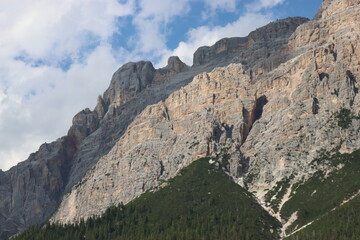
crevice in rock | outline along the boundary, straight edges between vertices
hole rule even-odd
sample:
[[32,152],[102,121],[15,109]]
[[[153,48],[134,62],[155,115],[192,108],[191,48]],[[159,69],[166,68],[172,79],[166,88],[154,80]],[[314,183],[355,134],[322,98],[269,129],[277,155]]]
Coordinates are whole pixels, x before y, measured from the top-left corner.
[[166,120],[170,121],[170,117],[168,109],[166,105],[164,104],[166,103],[163,103],[164,109],[163,115],[165,119],[168,119]]
[[331,52],[333,56],[335,63],[337,60],[337,53],[335,52]]
[[218,142],[216,143],[220,142],[220,139],[223,132],[221,129],[221,127],[217,124],[213,129],[212,138],[215,142]]
[[333,57],[333,60],[336,61],[337,59],[337,52],[335,50],[335,44],[331,44],[327,46],[329,47],[325,49],[324,52],[326,55],[330,53]]
[[334,59],[334,61],[337,61],[337,53],[338,52],[334,51],[335,47],[335,44],[331,44],[330,46],[329,44],[330,55],[331,53]]
[[350,70],[347,70],[346,73],[346,79],[348,87],[352,92],[353,94],[352,99],[350,101],[350,106],[353,106],[355,98],[359,91],[359,90],[356,86],[357,81],[356,80],[355,76],[353,74]]
[[339,95],[339,89],[333,89],[333,92],[332,90],[331,95],[335,95],[337,98]]
[[313,98],[312,109],[312,113],[315,115],[319,113],[319,108],[320,110],[319,104],[319,100],[315,97]]
[[354,92],[357,93],[359,92],[359,90],[356,86],[355,88],[356,83],[356,79],[353,73],[349,70],[347,70],[346,73],[346,78],[350,86],[352,86],[354,88]]
[[349,86],[353,88],[354,92],[354,93],[358,94],[358,89],[359,88],[355,87],[357,82],[355,77],[351,71],[349,70],[347,70],[346,73],[346,75]]
[[142,192],[145,192],[145,183],[143,183],[142,186],[141,190],[142,188]]
[[326,78],[329,79],[329,74],[323,72],[319,74],[320,81],[322,81]]
[[160,161],[160,175],[161,177],[164,173],[165,172],[165,168],[162,161]]
[[242,145],[245,142],[250,130],[249,125],[249,113],[247,109],[245,108],[242,109],[243,115],[243,119],[244,121],[240,128],[241,142]]
[[233,128],[234,130],[234,125],[229,126],[229,125],[224,124],[223,126],[225,130],[226,138],[229,139],[227,138],[232,138]]
[[251,130],[254,123],[262,117],[263,111],[264,106],[266,105],[268,101],[266,96],[262,95],[261,97],[257,98],[256,99],[250,113],[247,109],[243,108],[243,116],[244,122],[241,128],[241,132],[242,144],[245,142]]
[[268,103],[267,97],[264,95],[256,99],[255,103],[255,107],[253,109],[251,116],[252,120],[251,125],[252,128],[253,123],[257,120],[259,120],[262,116],[264,106]]

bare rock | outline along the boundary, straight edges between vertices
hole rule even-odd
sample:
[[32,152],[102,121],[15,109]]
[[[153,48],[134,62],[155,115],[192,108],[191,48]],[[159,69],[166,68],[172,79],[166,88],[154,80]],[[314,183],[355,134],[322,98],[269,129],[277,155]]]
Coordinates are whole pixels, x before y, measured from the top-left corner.
[[168,63],[166,67],[165,68],[170,71],[173,71],[177,73],[182,72],[189,69],[189,66],[188,66],[179,59],[179,57],[175,56],[173,56],[168,59]]
[[[290,26],[285,23],[274,23],[274,28],[281,31],[287,27],[294,30],[287,40],[269,30],[254,34],[247,39],[223,40],[213,47],[199,49],[196,60],[200,67],[210,65],[217,59],[227,59],[237,44],[252,44],[253,56],[257,56],[256,50],[262,42],[274,38],[286,43],[270,54],[284,54],[277,60],[271,58],[257,62],[252,57],[246,58],[242,51],[237,52],[239,59],[249,59],[245,64],[233,64],[196,76],[191,83],[171,94],[165,99],[147,107],[135,118],[110,151],[100,159],[78,184],[74,186],[62,202],[52,221],[62,223],[75,222],[83,218],[102,213],[107,207],[120,202],[127,203],[148,190],[161,187],[163,182],[174,176],[183,168],[200,157],[218,155],[228,151],[229,173],[236,182],[246,187],[263,203],[265,194],[284,178],[292,176],[291,184],[310,177],[317,171],[329,167],[312,162],[324,152],[332,152],[335,147],[341,152],[351,152],[360,148],[359,130],[360,120],[353,118],[348,130],[340,127],[335,116],[341,109],[346,108],[355,114],[360,113],[360,98],[358,93],[360,73],[359,64],[360,52],[357,44],[360,38],[360,4],[344,4],[336,0],[332,0],[319,18],[311,21],[299,20],[305,22],[298,27]],[[331,11],[332,7],[335,13],[326,15],[325,11]]]
[[286,46],[288,39],[298,26],[308,21],[308,19],[299,17],[297,18],[289,18],[273,22],[250,33],[249,36],[240,38],[226,38],[219,41],[210,47],[200,47],[194,54],[194,66],[205,64],[210,64],[215,61],[224,61],[224,58],[233,58],[233,62],[242,63],[247,70],[248,68],[252,78],[256,78],[261,75],[274,69],[280,64],[286,61],[288,53],[283,47]]
[[43,144],[40,148],[38,152],[31,154],[28,160],[19,164],[8,171],[0,173],[0,213],[1,238],[7,237],[24,230],[31,224],[41,224],[46,219],[50,217],[60,202],[64,193],[63,191],[67,181],[68,175],[68,168],[70,167],[72,158],[75,151],[70,138],[62,138],[50,144]]
[[111,81],[109,89],[104,93],[104,100],[108,105],[113,104],[117,106],[127,101],[136,94],[143,90],[152,83],[154,76],[156,70],[155,70],[151,62],[145,62],[141,62],[133,63],[131,62],[126,64],[114,73],[113,77]]

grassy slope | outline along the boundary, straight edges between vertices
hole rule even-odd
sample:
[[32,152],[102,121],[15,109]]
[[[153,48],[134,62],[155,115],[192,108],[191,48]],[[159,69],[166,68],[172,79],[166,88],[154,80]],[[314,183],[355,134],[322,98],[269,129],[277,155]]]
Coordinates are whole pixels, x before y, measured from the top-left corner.
[[30,239],[75,239],[157,239],[185,240],[196,239],[248,239],[265,240],[278,239],[279,222],[272,217],[265,211],[261,207],[249,193],[230,179],[222,170],[218,170],[214,165],[209,164],[208,159],[200,159],[182,171],[180,175],[171,180],[168,186],[154,193],[150,192],[146,193],[126,206],[112,207],[100,218],[91,219],[76,226],[61,227],[57,226],[48,226],[44,228],[32,228],[26,233],[13,239],[17,240]]
[[[307,182],[295,187],[290,200],[286,202],[281,210],[281,214],[283,218],[289,218],[293,212],[298,211],[298,220],[288,229],[288,233],[316,219],[332,210],[334,208],[340,205],[343,200],[355,194],[360,188],[360,151],[357,151],[351,154],[338,154],[332,157],[328,160],[328,164],[331,164],[335,166],[339,164],[344,164],[344,167],[326,176],[324,172],[319,172],[312,177]],[[339,219],[337,224],[341,224],[342,219]]]

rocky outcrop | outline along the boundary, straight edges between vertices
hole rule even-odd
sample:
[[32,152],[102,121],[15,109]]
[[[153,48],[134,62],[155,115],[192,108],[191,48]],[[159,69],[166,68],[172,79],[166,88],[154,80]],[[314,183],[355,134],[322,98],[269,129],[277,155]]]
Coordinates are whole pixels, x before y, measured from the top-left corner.
[[184,63],[176,56],[173,56],[168,59],[168,63],[166,67],[165,66],[165,70],[175,72],[175,73],[179,73],[185,71],[189,69],[189,66],[188,66]]
[[323,0],[323,3],[320,8],[315,17],[316,20],[323,18],[323,19],[336,14],[338,12],[344,9],[349,9],[349,7],[352,7],[358,5],[360,2],[359,0]]
[[[157,186],[164,180],[174,175],[180,169],[199,157],[209,154],[216,154],[225,144],[235,141],[230,147],[237,150],[232,159],[231,170],[233,176],[244,177],[250,165],[249,160],[239,149],[242,144],[246,144],[257,123],[261,118],[267,105],[268,97],[256,92],[251,86],[263,75],[267,74],[289,58],[288,38],[299,25],[308,20],[301,18],[291,18],[275,22],[250,34],[249,38],[239,39],[225,39],[205,51],[200,49],[195,55],[194,66],[188,67],[176,57],[171,57],[166,67],[156,70],[150,62],[127,63],[114,74],[109,87],[103,95],[99,97],[95,110],[85,109],[76,115],[67,136],[41,148],[26,161],[6,172],[0,172],[0,202],[0,231],[5,237],[24,229],[32,224],[45,222],[64,198],[63,206],[56,216],[65,216],[61,212],[68,203],[78,204],[80,199],[87,199],[79,191],[79,199],[73,192],[93,188],[93,198],[105,199],[102,184],[109,189],[105,180],[113,175],[111,184],[124,186],[116,190],[118,195],[105,200],[101,207],[94,207],[91,198],[84,206],[89,206],[89,212],[98,213],[93,208],[101,209],[116,201],[128,201],[147,189]],[[239,77],[229,70],[218,69],[214,73],[201,75],[187,90],[191,94],[181,93],[185,86],[191,82],[194,76],[203,72],[209,72],[216,67],[228,65],[230,63],[242,63],[231,67]],[[116,148],[127,148],[124,159],[110,161]],[[85,208],[77,208],[68,207],[72,221],[83,215]],[[102,160],[105,165],[99,168],[99,159],[107,159],[115,165],[108,165]],[[82,177],[89,178],[93,175],[92,181],[98,182],[95,188]],[[213,103],[215,112],[204,112],[201,107],[208,108]],[[189,109],[176,105],[176,99],[186,105]],[[155,149],[154,157],[145,149]],[[147,130],[142,128],[142,121],[147,122]],[[237,82],[231,83],[231,77],[238,78]],[[118,173],[115,167],[125,168]],[[210,86],[203,86],[204,78]],[[171,123],[172,119],[178,119],[179,123]],[[130,146],[118,145],[125,141]],[[224,86],[222,76],[228,79]],[[203,89],[200,95],[196,87]],[[202,50],[205,56],[198,55]],[[168,96],[175,97],[172,102]],[[126,176],[130,178],[121,183]],[[148,163],[139,161],[144,158]],[[181,148],[183,153],[177,156]],[[232,90],[245,85],[239,90]],[[32,174],[39,171],[43,174]],[[191,116],[187,121],[185,116]],[[153,142],[153,138],[160,139]],[[96,172],[101,168],[103,172]],[[100,175],[105,174],[106,179]]]
[[306,18],[296,17],[298,18],[289,18],[273,22],[264,27],[258,29],[250,33],[249,36],[241,38],[226,38],[219,41],[210,47],[200,47],[194,54],[194,66],[205,64],[209,64],[215,61],[222,60],[224,58],[230,58],[234,62],[243,64],[246,69],[249,69],[250,74],[253,79],[276,68],[280,64],[286,61],[288,57],[288,53],[284,47],[286,46],[288,39],[298,26],[308,21]]
[[50,217],[57,207],[64,193],[63,191],[68,179],[68,172],[75,149],[73,144],[70,138],[64,137],[50,144],[43,144],[36,153],[31,154],[28,160],[19,164],[6,172],[0,172],[0,206],[1,238],[14,234],[25,229],[31,224],[40,224],[46,219]]
[[161,84],[166,81],[173,76],[177,74],[182,72],[187,71],[191,68],[184,63],[176,56],[172,56],[170,57],[169,57],[167,66],[163,68],[161,68],[156,72],[155,79],[155,84]]
[[[359,16],[360,8],[356,1],[346,1],[335,0],[324,3],[322,12],[316,19],[304,23],[292,34],[278,53],[285,54],[278,59],[288,59],[264,70],[263,65],[250,60],[243,64],[234,64],[198,75],[192,82],[156,104],[146,107],[134,120],[108,154],[104,155],[63,200],[52,221],[61,223],[74,222],[102,212],[109,206],[121,202],[127,203],[149,189],[156,189],[190,163],[202,156],[226,155],[229,162],[229,173],[235,181],[244,186],[265,206],[265,194],[284,178],[291,179],[290,184],[306,179],[318,170],[328,167],[313,161],[325,152],[330,153],[335,149],[341,153],[350,152],[360,148],[360,140],[357,135],[360,130],[360,120],[357,116],[360,111],[360,99],[358,94],[360,71],[359,67],[360,51],[357,44],[360,38]],[[223,51],[229,56],[229,49],[242,41],[238,40],[224,40],[211,48],[199,49],[196,61],[203,66],[220,57]],[[341,127],[337,113],[346,108],[353,114],[347,128]],[[253,50],[258,48],[255,41]]]
[[156,71],[151,62],[144,62],[132,63],[130,62],[121,67],[119,70],[114,73],[112,80],[108,89],[104,94],[104,100],[108,105],[112,104],[118,106],[126,102],[144,89],[153,82]]

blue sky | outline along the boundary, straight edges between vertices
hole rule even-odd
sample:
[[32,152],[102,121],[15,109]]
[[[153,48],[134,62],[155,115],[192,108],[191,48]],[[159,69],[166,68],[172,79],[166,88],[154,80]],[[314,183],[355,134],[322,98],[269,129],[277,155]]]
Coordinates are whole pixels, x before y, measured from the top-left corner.
[[169,56],[177,55],[185,62],[191,66],[193,52],[200,46],[212,44],[223,37],[246,36],[249,32],[274,20],[292,16],[301,16],[312,18],[321,4],[321,0],[145,0],[65,0],[56,2],[48,0],[1,0],[0,6],[0,169],[6,170],[20,161],[25,160],[31,152],[36,151],[42,142],[50,142],[66,134],[74,114],[87,107],[93,108],[97,98],[108,86],[113,72],[127,61],[151,60],[157,68],[165,66]]

